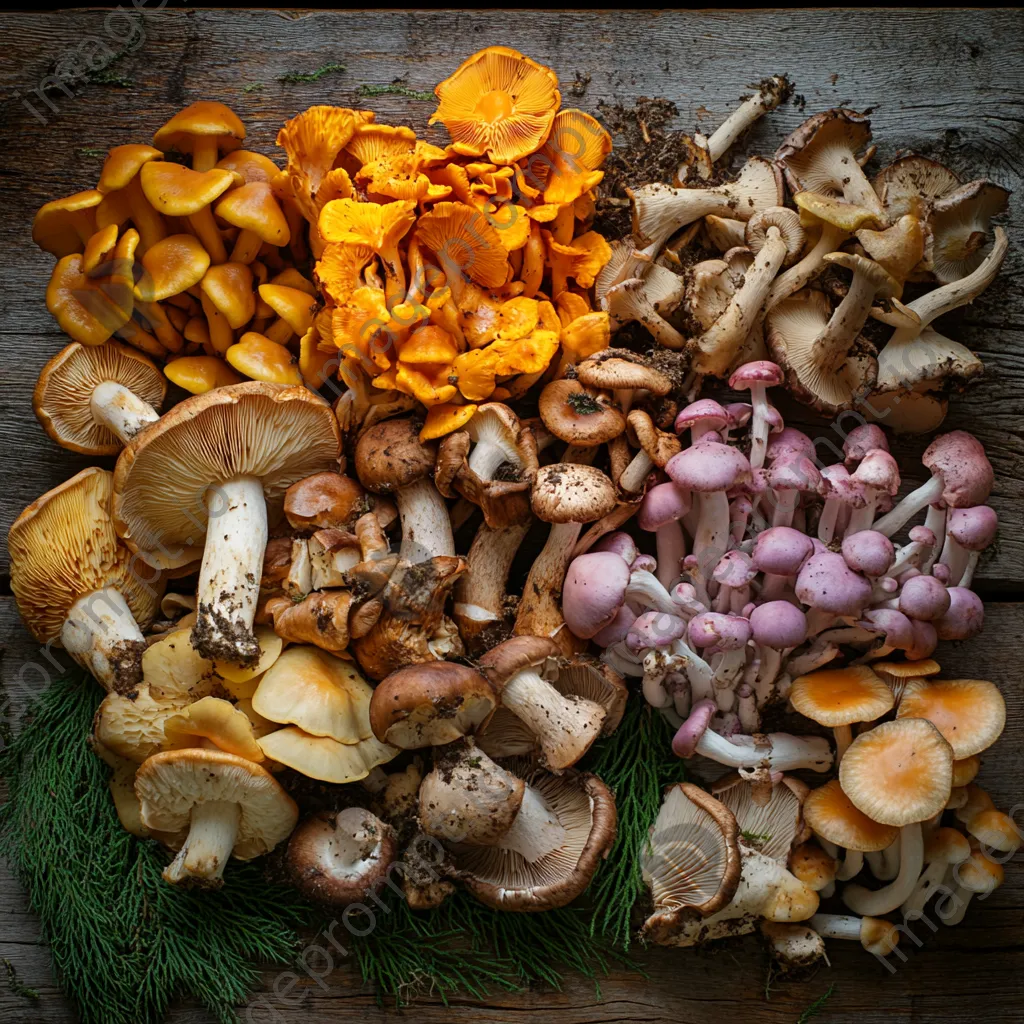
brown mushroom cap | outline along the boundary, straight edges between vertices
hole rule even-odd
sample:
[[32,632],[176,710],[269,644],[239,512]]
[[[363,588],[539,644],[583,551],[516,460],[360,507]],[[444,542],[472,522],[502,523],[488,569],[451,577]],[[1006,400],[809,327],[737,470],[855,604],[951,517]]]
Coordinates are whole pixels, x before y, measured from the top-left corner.
[[386,880],[397,853],[397,845],[391,828],[366,809],[351,807],[337,812],[324,811],[308,817],[299,824],[288,843],[286,858],[286,869],[294,885],[310,901],[336,907],[343,907],[362,902],[368,894],[379,890]]
[[529,775],[525,781],[537,794],[565,831],[564,841],[558,849],[531,863],[517,851],[504,849],[499,845],[487,847],[460,845],[453,850],[456,866],[455,876],[482,903],[499,911],[538,912],[565,906],[581,894],[589,884],[600,862],[608,853],[616,834],[617,816],[614,798],[605,784],[592,774],[568,771],[558,776],[540,772]]
[[332,529],[351,530],[357,520],[371,509],[371,502],[362,486],[351,478],[334,471],[327,471],[314,474],[291,485],[285,493],[283,510],[289,523],[296,530]]
[[418,749],[450,743],[476,731],[489,719],[497,703],[495,692],[487,679],[470,667],[448,662],[432,662],[398,669],[385,678],[374,690],[370,705],[370,723],[376,737],[383,742],[405,749]]
[[644,878],[652,893],[654,912],[644,924],[644,934],[653,942],[664,943],[695,914],[706,918],[722,909],[733,899],[740,881],[741,861],[736,818],[726,806],[693,784],[679,783],[667,789],[657,818],[651,829],[650,843],[641,863]]
[[115,455],[123,448],[122,441],[111,431],[94,419],[91,408],[92,393],[100,384],[109,381],[122,385],[143,401],[158,410],[166,399],[167,380],[155,364],[136,350],[113,341],[97,346],[87,346],[74,341],[50,359],[40,373],[33,396],[33,409],[46,433],[61,446],[88,455]]
[[355,453],[355,466],[360,481],[368,490],[379,493],[390,493],[432,476],[437,455],[437,445],[432,441],[423,442],[419,440],[420,423],[410,419],[390,419],[374,425],[360,434]]
[[507,681],[523,670],[538,668],[544,665],[548,658],[558,658],[563,652],[556,642],[546,637],[530,636],[517,636],[505,641],[492,648],[479,659],[478,664],[480,669],[499,694]]
[[80,597],[110,586],[123,596],[141,630],[147,628],[156,615],[165,584],[148,572],[134,568],[130,550],[118,540],[109,513],[114,477],[109,471],[93,467],[84,470],[31,503],[11,526],[7,540],[11,564],[11,587],[26,626],[38,641],[45,643],[59,637],[69,610]]
[[622,433],[625,427],[625,420],[621,412],[609,402],[607,396],[587,389],[577,380],[563,379],[550,382],[542,391],[539,400],[539,412],[546,428],[561,440],[580,446],[596,446],[607,442]]
[[339,426],[328,404],[308,389],[253,381],[212,390],[185,400],[139,434],[120,456],[114,475],[113,516],[118,531],[128,545],[152,563],[172,567],[184,566],[201,558],[207,518],[214,524],[215,497],[208,512],[204,500],[208,487],[244,475],[261,479],[270,522],[279,517],[285,492],[294,482],[336,465],[340,450]]
[[587,387],[610,390],[627,390],[644,389],[658,396],[667,395],[672,388],[671,378],[643,362],[637,355],[627,350],[606,349],[589,357],[577,366],[577,379]]
[[531,496],[532,511],[541,519],[550,523],[586,523],[598,520],[613,510],[617,502],[614,485],[604,473],[592,466],[570,463],[561,463],[540,468]]
[[634,409],[628,414],[627,422],[635,435],[640,447],[644,451],[654,464],[661,468],[674,456],[682,450],[682,444],[677,435],[663,431],[657,428],[649,414],[641,409]]

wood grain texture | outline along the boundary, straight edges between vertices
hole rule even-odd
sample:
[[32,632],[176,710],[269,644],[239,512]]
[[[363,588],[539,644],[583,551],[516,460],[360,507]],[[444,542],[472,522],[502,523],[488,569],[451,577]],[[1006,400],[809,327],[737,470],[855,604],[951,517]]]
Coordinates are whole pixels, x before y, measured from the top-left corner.
[[[173,11],[138,18],[145,38],[129,37],[127,23],[107,23],[136,47],[109,69],[132,80],[131,88],[84,84],[71,99],[56,92],[44,126],[22,106],[22,99],[86,37],[121,50],[104,25],[104,12],[71,11],[54,14],[3,14],[5,58],[1,65],[0,232],[6,275],[0,294],[0,449],[7,459],[0,504],[3,531],[26,503],[88,463],[50,443],[31,416],[30,394],[41,365],[65,342],[43,306],[51,260],[30,243],[31,214],[43,201],[93,185],[102,159],[83,151],[147,139],[179,106],[200,98],[220,98],[238,111],[249,128],[249,147],[276,156],[273,139],[282,120],[316,102],[372,106],[381,121],[423,126],[433,104],[392,95],[361,99],[358,87],[392,82],[428,92],[472,51],[497,42],[513,46],[554,67],[562,79],[565,104],[596,112],[599,101],[630,103],[639,95],[668,97],[678,104],[682,128],[715,126],[749,84],[771,73],[787,72],[806,101],[806,113],[792,103],[773,113],[743,141],[746,149],[767,152],[808,113],[842,104],[871,109],[880,162],[912,148],[942,160],[965,177],[987,176],[1014,190],[1007,222],[1013,244],[1002,274],[988,294],[945,329],[983,355],[988,377],[955,402],[946,426],[970,429],[983,440],[998,475],[992,502],[1003,522],[998,550],[978,578],[985,593],[1020,599],[1024,572],[1024,207],[1019,176],[1024,159],[1024,30],[1019,12],[837,11],[682,13],[367,12]],[[765,1001],[763,956],[751,939],[711,955],[655,949],[642,956],[650,979],[621,974],[603,981],[600,1001],[591,984],[570,978],[563,993],[541,991],[443,1007],[427,995],[403,1016],[424,1024],[528,1021],[565,1024],[637,1021],[705,1024],[739,1016],[751,1024],[789,1023],[834,981],[837,989],[819,1019],[840,1024],[880,1024],[893,1018],[917,1024],[937,1024],[967,1015],[1017,1023],[1024,991],[1024,877],[1015,864],[1003,888],[970,912],[964,924],[929,938],[892,977],[858,949],[832,944],[833,968],[803,983],[777,983]],[[992,604],[984,637],[941,652],[949,672],[995,679],[1007,697],[1010,715],[1005,736],[985,758],[982,780],[1002,807],[1024,801],[1024,696],[1019,649],[1024,630],[1024,604]],[[35,920],[11,876],[0,873],[0,952],[43,997],[37,1006],[13,996],[0,984],[0,1021],[64,1024],[73,1019],[53,983]],[[384,1021],[395,1017],[340,964],[321,988],[309,981],[298,1007],[253,1008],[249,1021]],[[39,656],[18,623],[9,598],[0,598],[1,675],[17,709],[42,678],[23,666]],[[347,70],[312,84],[283,84],[277,79],[288,72],[307,71],[338,62]],[[911,439],[896,446],[902,464],[909,472],[925,444]],[[173,1024],[207,1024],[208,1015],[191,1006],[173,1012]],[[576,73],[591,77],[582,97],[569,93]],[[832,426],[820,422],[811,436],[835,437]],[[275,974],[266,975],[263,993],[271,993]]]

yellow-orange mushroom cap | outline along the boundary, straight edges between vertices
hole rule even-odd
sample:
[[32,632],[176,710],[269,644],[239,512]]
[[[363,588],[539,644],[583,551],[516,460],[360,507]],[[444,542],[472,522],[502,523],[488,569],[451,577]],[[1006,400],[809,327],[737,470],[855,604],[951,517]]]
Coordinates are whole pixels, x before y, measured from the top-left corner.
[[245,332],[238,342],[230,347],[225,354],[225,358],[229,364],[245,376],[255,380],[272,383],[298,385],[303,383],[295,358],[288,349],[255,332]]
[[140,173],[143,190],[148,200],[157,211],[168,216],[189,216],[208,206],[239,181],[234,173],[223,169],[212,168],[204,172],[199,172],[177,164],[161,161],[150,161],[143,166]]
[[168,362],[164,368],[165,375],[175,384],[193,394],[202,394],[217,388],[242,383],[244,379],[222,360],[216,357],[203,355],[182,357]]
[[420,443],[439,438],[460,429],[472,419],[479,407],[475,404],[458,405],[450,403],[444,403],[429,409],[419,436]]
[[460,203],[442,202],[420,217],[416,227],[416,235],[425,247],[435,253],[450,285],[456,289],[463,276],[489,288],[498,288],[504,284],[508,275],[508,252],[502,243],[500,236],[481,211]]
[[361,243],[329,243],[325,247],[320,259],[315,266],[315,275],[323,291],[335,304],[340,305],[348,300],[352,292],[363,285],[362,273],[364,269],[374,258],[375,252],[372,246]]
[[200,283],[202,291],[226,319],[232,330],[242,327],[253,317],[255,310],[255,297],[253,289],[253,275],[251,269],[245,263],[229,262],[208,269]]
[[1006,713],[1005,702],[997,687],[989,681],[968,679],[949,680],[915,679],[907,682],[896,717],[925,718],[933,724],[952,747],[956,758],[963,759],[981,753],[996,741],[1005,727]]
[[259,295],[291,329],[293,333],[303,336],[310,329],[319,304],[304,290],[279,284],[266,284],[259,287]]
[[803,817],[812,830],[822,838],[845,849],[863,852],[875,852],[886,849],[899,835],[897,827],[882,824],[870,818],[855,806],[843,790],[838,780],[833,780],[811,791],[805,799],[803,807]]
[[200,282],[210,266],[210,256],[196,238],[189,234],[179,234],[167,237],[154,245],[143,254],[140,261],[147,274],[135,285],[135,297],[147,301],[158,301],[180,294]]
[[357,126],[345,150],[361,168],[378,161],[410,152],[414,149],[416,141],[415,133],[410,128],[403,126],[394,126],[372,123]]
[[231,255],[233,261],[250,264],[256,257],[263,242],[281,248],[291,241],[290,229],[284,212],[274,196],[270,185],[262,181],[254,181],[228,192],[216,205],[215,212],[218,217],[241,230]]
[[153,143],[160,150],[175,149],[183,153],[191,154],[193,169],[205,172],[216,165],[219,152],[228,152],[238,149],[246,136],[246,130],[240,118],[227,106],[215,101],[198,101],[186,107],[177,113],[154,134]]
[[84,273],[82,253],[74,253],[61,258],[55,266],[46,290],[46,306],[65,333],[75,340],[87,345],[99,345],[106,341],[130,319],[133,306],[130,289],[121,287],[131,279],[130,269],[124,283],[109,277],[93,278]]
[[595,187],[603,178],[604,172],[600,169],[612,148],[611,136],[592,116],[576,109],[567,109],[558,113],[554,120],[549,139],[539,151],[526,162],[527,174],[532,183],[543,188],[543,204],[563,204],[573,202]]
[[71,254],[82,252],[86,244],[97,228],[96,209],[105,197],[98,189],[90,189],[44,204],[36,213],[33,221],[32,238],[36,245],[60,259]]
[[535,151],[547,140],[561,100],[556,73],[511,48],[496,46],[478,52],[465,61],[451,76],[436,87],[435,92],[440,102],[429,123],[443,122],[452,138],[454,151],[463,156],[486,156],[496,164],[511,164]]
[[216,165],[217,168],[236,173],[241,177],[244,183],[259,182],[271,183],[280,173],[280,168],[269,158],[262,154],[253,151],[238,149],[221,158]]
[[162,160],[164,155],[159,149],[143,144],[127,144],[110,149],[103,165],[97,187],[103,193],[118,191],[126,187],[138,174],[144,164],[157,160]]
[[953,750],[934,725],[923,718],[900,718],[895,721],[883,723],[855,738],[843,757],[839,771],[840,783],[853,804],[875,821],[896,826],[923,821],[942,811],[949,797],[952,785]]

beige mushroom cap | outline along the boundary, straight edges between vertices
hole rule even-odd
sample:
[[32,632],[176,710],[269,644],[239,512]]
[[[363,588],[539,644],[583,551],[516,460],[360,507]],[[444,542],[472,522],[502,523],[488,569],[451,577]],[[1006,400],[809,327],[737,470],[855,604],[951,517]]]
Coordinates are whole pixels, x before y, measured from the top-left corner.
[[257,742],[251,721],[244,711],[238,709],[227,700],[208,695],[167,718],[164,723],[164,731],[166,738],[164,749],[207,748],[211,746],[254,762],[264,761],[264,756]]
[[212,686],[214,667],[212,662],[202,657],[191,644],[189,627],[181,626],[150,645],[142,656],[143,679],[155,698],[160,701],[195,700],[209,693]]
[[60,446],[89,455],[116,455],[124,445],[110,429],[94,420],[91,407],[92,394],[99,385],[108,381],[120,384],[150,406],[159,409],[166,398],[167,380],[156,365],[138,351],[113,341],[97,346],[87,346],[75,341],[50,359],[41,371],[33,396],[33,409],[46,433]]
[[627,389],[643,389],[659,397],[668,394],[672,386],[671,380],[667,375],[645,363],[639,356],[629,350],[605,349],[592,355],[577,366],[577,379],[587,387],[612,390]]
[[910,718],[926,719],[934,725],[951,746],[955,758],[964,759],[980,753],[996,742],[1005,727],[1006,715],[1005,701],[998,689],[991,681],[970,679],[939,680],[918,678],[907,682],[897,713],[897,719]]
[[33,501],[11,526],[8,537],[11,566],[11,587],[25,624],[35,639],[44,643],[59,637],[68,612],[78,599],[108,586],[122,594],[141,630],[147,628],[156,615],[165,584],[148,569],[135,570],[131,551],[117,537],[109,512],[114,476],[109,471],[90,467]]
[[327,736],[321,737],[314,736],[294,726],[287,726],[261,737],[258,741],[265,756],[273,761],[291,768],[308,777],[335,784],[345,784],[365,778],[375,767],[391,760],[400,752],[397,748],[380,742],[374,736],[353,744],[343,744]]
[[163,832],[180,833],[188,829],[193,809],[197,804],[220,802],[239,805],[241,812],[233,854],[238,860],[249,860],[267,853],[291,834],[298,820],[298,808],[281,786],[264,768],[244,758],[219,750],[186,749],[155,754],[138,769],[135,786],[142,806],[141,815],[145,827]]
[[215,389],[186,399],[145,430],[122,453],[115,469],[113,511],[118,533],[132,549],[141,552],[148,562],[167,567],[184,566],[202,557],[206,520],[216,522],[216,497],[206,506],[207,488],[243,475],[257,477],[262,483],[271,523],[280,515],[285,492],[294,482],[337,465],[341,444],[338,424],[328,403],[306,388],[252,381]]
[[898,828],[890,825],[885,825],[873,820],[857,808],[843,790],[838,780],[833,780],[811,791],[804,802],[803,811],[805,819],[814,832],[825,840],[848,850],[864,852],[876,852],[884,849],[898,838]]
[[157,700],[148,686],[144,684],[128,695],[109,693],[100,704],[93,721],[93,738],[114,755],[139,764],[166,747],[167,740],[165,729],[166,722],[179,713],[188,703],[187,699]]
[[534,512],[540,519],[550,523],[584,523],[596,521],[611,512],[617,502],[614,485],[605,473],[591,466],[571,463],[560,463],[540,468],[531,496],[531,502]]

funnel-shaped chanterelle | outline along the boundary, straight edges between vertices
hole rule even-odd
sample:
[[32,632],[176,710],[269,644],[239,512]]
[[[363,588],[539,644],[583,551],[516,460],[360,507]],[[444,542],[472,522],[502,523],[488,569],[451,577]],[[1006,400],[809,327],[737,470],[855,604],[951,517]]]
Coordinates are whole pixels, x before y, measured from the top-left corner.
[[11,585],[22,617],[31,634],[42,643],[57,641],[108,690],[130,691],[142,680],[141,658],[146,646],[140,627],[145,629],[155,617],[164,588],[158,574],[146,566],[135,566],[131,551],[117,538],[109,513],[113,476],[108,470],[89,468],[37,499],[24,510],[7,534],[11,563]]
[[197,620],[192,633],[193,646],[207,658],[247,666],[257,663],[260,649],[252,630],[269,522],[280,515],[285,491],[290,485],[314,473],[336,468],[340,452],[339,427],[329,405],[307,388],[248,381],[188,398],[144,431],[123,452],[116,467],[113,503],[114,524],[126,543],[152,565],[170,568],[184,566],[202,556],[197,598]]

